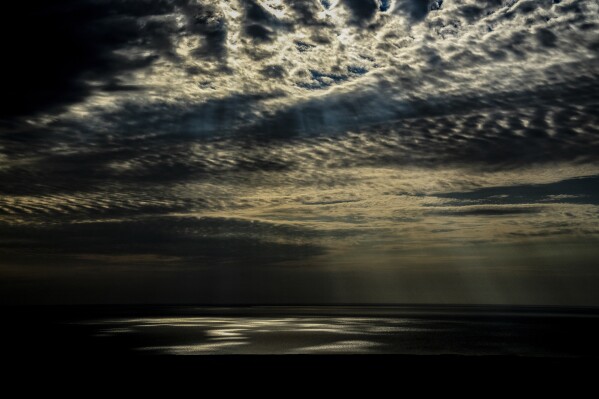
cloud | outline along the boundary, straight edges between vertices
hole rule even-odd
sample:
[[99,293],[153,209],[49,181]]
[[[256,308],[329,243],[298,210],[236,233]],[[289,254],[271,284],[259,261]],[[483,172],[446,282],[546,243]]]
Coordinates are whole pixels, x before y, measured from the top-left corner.
[[105,2],[101,3],[62,1],[52,5],[12,4],[5,6],[4,12],[5,18],[20,18],[25,31],[24,35],[34,41],[15,38],[12,24],[3,23],[2,36],[14,38],[5,42],[4,51],[8,61],[2,76],[5,95],[11,99],[0,108],[0,118],[8,118],[44,112],[54,112],[69,105],[83,100],[94,92],[94,85],[88,82],[96,81],[105,82],[133,70],[146,68],[157,59],[155,55],[133,55],[117,54],[118,50],[127,48],[137,40],[145,40],[144,34],[151,34],[138,28],[137,19],[162,15],[172,9],[172,5],[159,1],[145,2],[147,6],[118,2]]
[[220,10],[215,6],[210,4],[205,6],[200,3],[194,3],[184,5],[185,15],[187,18],[187,29],[191,34],[196,34],[202,38],[202,43],[192,50],[192,55],[197,58],[204,59],[214,58],[221,61],[226,57],[227,46],[226,45],[228,31],[227,30],[226,20]]
[[5,15],[22,17],[28,34],[21,37],[4,25],[8,71],[3,77],[9,98],[0,115],[0,219],[5,259],[33,264],[49,258],[73,264],[148,265],[221,265],[228,262],[259,268],[266,265],[341,267],[358,261],[346,255],[363,249],[380,268],[421,264],[415,253],[425,248],[432,263],[441,264],[448,258],[438,250],[455,251],[490,242],[508,246],[523,240],[594,240],[597,234],[598,118],[599,88],[597,4],[593,0],[533,1],[331,1],[217,0],[65,1],[53,5],[9,5]]
[[[378,10],[387,6],[377,1],[362,2],[344,1],[324,7],[319,1],[295,2],[245,1],[233,2],[172,0],[168,1],[148,1],[145,8],[125,2],[85,2],[74,8],[67,5],[53,9],[80,43],[75,45],[86,48],[92,58],[78,57],[78,64],[69,69],[74,52],[67,40],[61,48],[65,51],[49,57],[68,78],[61,87],[43,89],[53,100],[20,113],[38,113],[55,102],[64,110],[69,104],[78,103],[72,116],[96,114],[128,106],[127,101],[151,107],[171,93],[172,105],[186,108],[189,104],[238,96],[241,86],[245,94],[273,91],[286,94],[286,100],[264,104],[266,114],[274,109],[293,107],[311,95],[305,91],[326,90],[334,98],[341,94],[333,90],[340,88],[357,100],[380,87],[387,87],[387,104],[402,108],[403,102],[428,101],[431,91],[422,88],[434,84],[440,96],[451,95],[456,86],[466,95],[482,91],[524,89],[521,80],[532,90],[552,82],[550,61],[561,53],[564,67],[571,61],[584,62],[597,39],[597,32],[588,22],[593,10],[591,1],[573,0],[563,4],[548,2],[480,2],[467,1],[445,4],[426,1],[396,1],[393,9],[413,9],[423,24],[407,25],[401,16]],[[133,88],[147,93],[125,96],[110,88]],[[29,73],[19,64],[20,75],[34,75],[58,85],[62,80]],[[86,10],[87,18],[80,23],[68,14],[80,9]],[[26,79],[16,93],[31,98]],[[277,80],[262,72],[277,64]],[[372,21],[378,34],[361,26],[364,21]],[[52,40],[54,30],[49,28],[44,40]],[[35,63],[33,59],[20,57],[26,65]],[[110,97],[97,88],[103,87],[114,94]],[[460,72],[467,68],[476,81]],[[194,71],[191,79],[180,71]],[[503,74],[506,69],[513,72],[511,79]],[[5,116],[19,114],[8,108]],[[524,58],[530,66],[530,71],[521,64]],[[67,86],[80,87],[79,91],[67,90]],[[350,21],[359,21],[358,26],[347,26]],[[42,36],[41,31],[35,30],[31,34]],[[575,75],[583,69],[574,67]],[[572,24],[580,29],[568,30]],[[159,99],[155,104],[147,98]]]
[[130,266],[138,264],[161,264],[164,259],[169,267],[179,266],[198,268],[229,264],[248,264],[262,267],[273,263],[303,258],[324,253],[323,247],[299,241],[297,235],[306,234],[302,230],[269,224],[231,219],[210,218],[166,217],[155,216],[147,218],[123,221],[111,221],[70,224],[54,224],[20,227],[1,225],[0,230],[4,243],[0,246],[5,262],[34,263],[43,257],[50,263],[76,264],[84,260],[100,264],[112,258],[117,265],[129,261]]
[[463,206],[456,209],[448,210],[437,210],[429,212],[430,215],[441,216],[507,216],[531,214],[540,212],[540,208],[530,207],[507,207],[503,206],[499,207],[479,206]]
[[373,19],[377,12],[379,8],[378,1],[374,0],[345,0],[344,3],[350,10],[352,14],[354,23],[361,24],[369,21]]
[[564,180],[552,183],[545,184],[502,186],[477,189],[472,191],[444,193],[437,195],[441,198],[446,198],[461,201],[475,202],[483,204],[518,204],[540,202],[552,202],[599,205],[599,192],[598,188],[599,176],[584,177]]
[[[441,8],[444,0],[438,0],[434,1],[430,0],[396,0],[394,9],[393,10],[394,12],[399,13],[405,15],[415,22],[425,19],[428,13],[433,10],[437,10]],[[473,8],[473,6],[466,6],[469,8]]]

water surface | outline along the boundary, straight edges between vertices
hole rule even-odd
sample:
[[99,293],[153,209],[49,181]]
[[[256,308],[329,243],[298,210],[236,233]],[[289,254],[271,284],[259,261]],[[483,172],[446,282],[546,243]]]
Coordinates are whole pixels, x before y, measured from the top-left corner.
[[368,307],[362,306],[286,307],[224,307],[165,306],[161,307],[75,307],[46,310],[44,314],[22,312],[20,325],[29,331],[18,339],[28,337],[32,342],[27,345],[52,346],[55,350],[122,354],[228,355],[233,354],[380,354],[549,357],[596,357],[599,353],[596,338],[599,334],[599,313],[596,309],[479,306],[460,307],[442,306],[388,306]]

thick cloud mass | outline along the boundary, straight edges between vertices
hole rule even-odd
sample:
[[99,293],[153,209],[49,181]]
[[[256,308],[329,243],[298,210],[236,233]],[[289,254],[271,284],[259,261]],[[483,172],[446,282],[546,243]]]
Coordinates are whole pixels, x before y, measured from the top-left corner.
[[[111,281],[120,281],[120,301],[317,301],[498,302],[599,304],[597,293],[579,287],[599,278],[591,260],[597,255],[599,150],[599,4],[594,0],[330,0],[138,0],[63,1],[6,5],[1,26],[5,68],[1,77],[5,100],[0,111],[0,275],[26,285],[32,296],[24,298],[18,283],[3,296],[7,301],[76,301],[81,289],[95,287],[88,301],[110,301],[101,293]],[[138,279],[153,282],[145,297],[126,295]],[[215,282],[245,287],[215,295]],[[162,285],[154,273],[174,273],[177,282]],[[179,296],[179,284],[185,279],[186,291]],[[66,296],[51,294],[60,286]],[[427,289],[427,277],[437,282]]]

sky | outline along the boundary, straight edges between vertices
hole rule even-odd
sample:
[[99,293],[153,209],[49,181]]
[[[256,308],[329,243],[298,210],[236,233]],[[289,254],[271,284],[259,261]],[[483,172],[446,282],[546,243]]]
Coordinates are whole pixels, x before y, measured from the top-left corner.
[[5,6],[1,20],[3,101],[0,107],[0,304],[171,303],[238,304],[424,303],[461,304],[599,305],[599,3],[594,0],[65,0],[17,2]]

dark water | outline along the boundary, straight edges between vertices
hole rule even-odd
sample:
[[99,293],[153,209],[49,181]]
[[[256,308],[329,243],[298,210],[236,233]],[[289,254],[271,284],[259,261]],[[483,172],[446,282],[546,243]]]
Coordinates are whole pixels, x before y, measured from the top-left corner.
[[126,354],[226,355],[235,354],[361,354],[440,355],[576,358],[599,357],[599,313],[598,309],[476,306],[462,307],[407,306],[399,307],[328,307],[137,307],[112,306],[106,307],[22,308],[5,309],[6,316],[3,331],[4,348],[17,353],[42,352],[113,355]]

